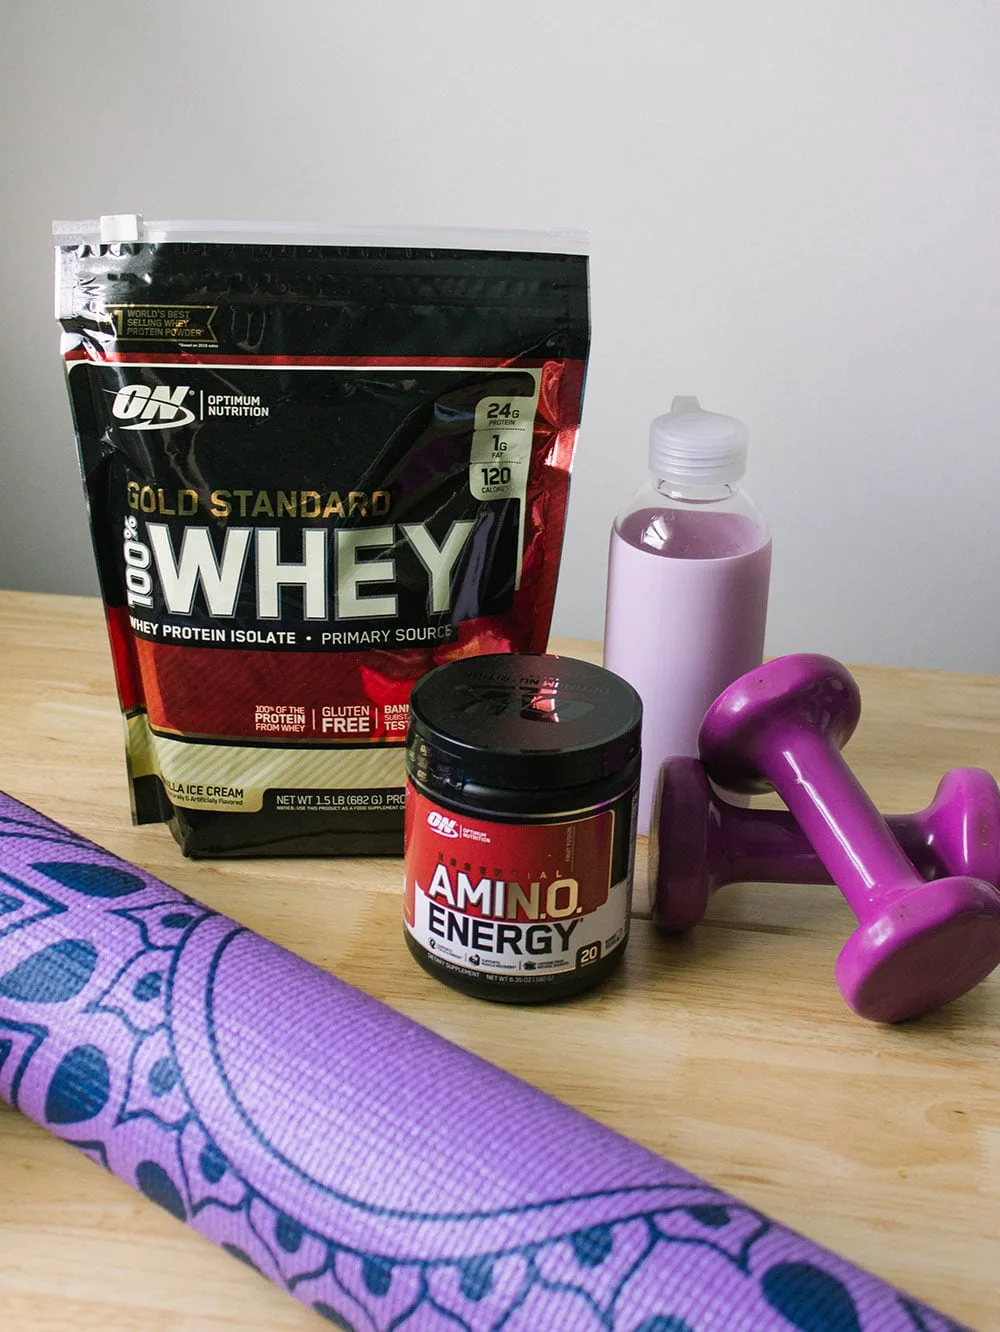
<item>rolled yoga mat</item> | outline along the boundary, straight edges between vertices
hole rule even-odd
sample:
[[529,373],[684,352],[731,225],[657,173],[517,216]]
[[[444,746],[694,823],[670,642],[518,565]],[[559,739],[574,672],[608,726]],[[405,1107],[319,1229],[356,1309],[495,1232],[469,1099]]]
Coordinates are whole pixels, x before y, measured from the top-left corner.
[[689,1174],[451,1043],[0,793],[0,1096],[340,1327],[361,1332],[772,1332],[945,1332],[956,1324]]

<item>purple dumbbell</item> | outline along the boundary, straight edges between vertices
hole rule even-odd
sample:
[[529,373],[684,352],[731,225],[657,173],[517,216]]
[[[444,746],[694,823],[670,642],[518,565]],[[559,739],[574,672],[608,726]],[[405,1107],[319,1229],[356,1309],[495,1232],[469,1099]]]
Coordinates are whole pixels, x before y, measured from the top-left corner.
[[[650,835],[648,871],[650,909],[655,924],[670,931],[687,931],[702,921],[711,895],[726,884],[745,882],[815,884],[831,882],[829,873],[794,819],[786,811],[749,809],[732,805],[714,792],[698,759],[675,756],[661,765]],[[962,768],[945,773],[929,806],[915,814],[886,817],[885,824],[925,881],[961,874],[1000,886],[1000,789],[990,773],[980,768]]]
[[858,686],[843,666],[826,656],[803,654],[778,658],[740,677],[715,700],[704,717],[699,738],[700,752],[709,777],[724,789],[747,793],[777,790],[861,922],[842,949],[836,964],[837,983],[849,1005],[862,1016],[877,1021],[899,1021],[940,1007],[975,987],[1000,961],[1000,889],[964,874],[924,883],[839,753],[861,716]]

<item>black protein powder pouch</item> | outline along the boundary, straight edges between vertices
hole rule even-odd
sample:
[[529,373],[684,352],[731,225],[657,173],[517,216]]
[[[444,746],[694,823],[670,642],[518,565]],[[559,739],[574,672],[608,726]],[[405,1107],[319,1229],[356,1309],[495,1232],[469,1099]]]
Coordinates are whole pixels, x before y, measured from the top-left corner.
[[545,649],[551,617],[589,342],[587,261],[579,236],[520,233],[330,233],[235,223],[152,223],[127,215],[55,226],[57,318],[126,735],[134,822],[167,821],[187,856],[401,853],[405,744],[410,688],[432,666],[473,654]]

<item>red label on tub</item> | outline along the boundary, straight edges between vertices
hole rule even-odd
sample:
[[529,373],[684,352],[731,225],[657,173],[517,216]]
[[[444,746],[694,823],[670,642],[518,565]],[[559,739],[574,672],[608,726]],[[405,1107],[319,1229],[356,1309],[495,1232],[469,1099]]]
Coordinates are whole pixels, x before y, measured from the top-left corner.
[[625,940],[631,899],[631,861],[624,879],[614,884],[612,870],[617,814],[610,806],[528,823],[504,823],[458,814],[424,797],[411,783],[407,787],[405,837],[405,922],[412,937],[439,960],[475,973],[531,976],[567,972],[599,960]]

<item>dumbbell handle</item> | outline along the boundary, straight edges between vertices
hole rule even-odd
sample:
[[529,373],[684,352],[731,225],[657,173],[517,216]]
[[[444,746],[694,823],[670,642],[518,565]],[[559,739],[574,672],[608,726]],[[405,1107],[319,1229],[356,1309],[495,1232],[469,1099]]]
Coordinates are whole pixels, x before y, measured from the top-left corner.
[[[724,813],[715,833],[727,869],[725,883],[745,882],[821,884],[832,882],[830,874],[795,820],[787,811],[739,808],[719,798],[718,805],[724,807]],[[930,880],[956,873],[971,872],[960,866],[951,866],[942,858],[928,820],[929,810],[922,810],[914,814],[884,816],[886,824],[903,852],[924,879]]]
[[[769,757],[767,776],[778,789],[788,808],[861,923],[885,909],[887,896],[903,892],[917,879],[916,871],[893,837],[889,836],[880,814],[836,748],[823,734],[803,724],[797,728],[793,746],[780,746]],[[812,780],[821,773],[819,786]]]

